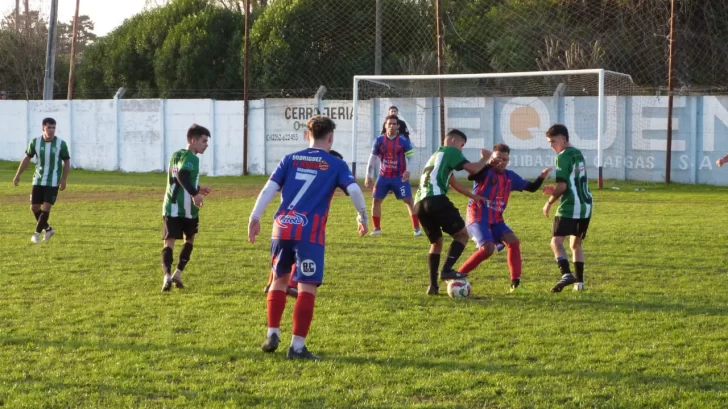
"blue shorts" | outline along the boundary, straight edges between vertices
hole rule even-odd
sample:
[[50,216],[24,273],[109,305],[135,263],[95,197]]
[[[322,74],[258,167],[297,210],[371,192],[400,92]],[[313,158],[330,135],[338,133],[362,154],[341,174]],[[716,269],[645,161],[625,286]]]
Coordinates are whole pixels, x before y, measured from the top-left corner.
[[301,283],[310,284],[321,284],[323,281],[324,267],[324,246],[306,241],[286,240],[273,239],[271,243],[272,269],[277,277],[291,273],[294,265],[293,274],[294,280]]
[[513,231],[503,222],[493,224],[490,224],[486,221],[470,223],[466,228],[478,248],[482,247],[487,242],[491,242],[498,243],[502,241],[504,234]]
[[405,182],[402,182],[401,177],[391,178],[378,177],[374,187],[373,194],[373,199],[384,199],[390,191],[394,192],[396,198],[399,200],[412,197],[411,188],[409,181]]

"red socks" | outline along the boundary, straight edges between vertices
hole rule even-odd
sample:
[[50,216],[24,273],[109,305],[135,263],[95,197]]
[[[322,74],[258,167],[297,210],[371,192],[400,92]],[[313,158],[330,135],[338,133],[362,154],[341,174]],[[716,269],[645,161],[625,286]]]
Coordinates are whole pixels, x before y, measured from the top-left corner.
[[[305,337],[307,336],[312,321],[315,301],[315,294],[303,291],[298,294],[294,308],[293,315],[293,325],[292,334],[296,336]],[[283,293],[283,297],[285,297],[285,293]]]
[[477,266],[488,258],[484,249],[481,247],[472,254],[466,261],[458,270],[458,272],[466,274],[474,270]]
[[381,217],[376,216],[372,216],[372,222],[375,229],[380,229],[380,223]]
[[269,291],[267,297],[267,318],[268,328],[279,328],[282,316],[284,312],[286,303],[286,292],[284,291],[274,290],[276,291]]
[[520,248],[520,242],[510,244],[506,244],[507,248],[507,259],[510,272],[510,276],[511,280],[520,279],[522,270],[522,262]]
[[411,219],[412,223],[414,229],[419,229],[420,227],[419,220],[418,216],[414,215],[411,215]]

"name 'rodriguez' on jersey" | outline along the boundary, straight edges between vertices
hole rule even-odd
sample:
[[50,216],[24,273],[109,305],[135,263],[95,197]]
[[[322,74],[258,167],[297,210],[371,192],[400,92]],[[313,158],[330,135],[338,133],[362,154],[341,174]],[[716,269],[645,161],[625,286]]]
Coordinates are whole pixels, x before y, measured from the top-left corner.
[[342,160],[321,149],[310,148],[285,156],[273,173],[270,179],[282,186],[281,195],[281,203],[274,217],[272,239],[291,240],[308,240],[312,243],[324,245],[325,241],[325,230],[330,202],[337,187],[345,191],[355,180],[346,163]]

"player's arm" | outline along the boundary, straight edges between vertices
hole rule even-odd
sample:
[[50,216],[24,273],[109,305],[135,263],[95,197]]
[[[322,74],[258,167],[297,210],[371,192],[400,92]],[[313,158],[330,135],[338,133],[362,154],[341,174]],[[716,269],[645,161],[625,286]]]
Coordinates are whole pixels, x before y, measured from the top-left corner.
[[541,173],[537,179],[528,183],[523,190],[526,191],[531,192],[535,192],[539,189],[543,182],[550,172],[551,168],[545,168]]
[[475,195],[466,187],[459,182],[457,180],[454,175],[451,175],[449,181],[449,185],[457,192],[477,202],[483,201],[483,197]]
[[269,179],[257,197],[256,202],[249,218],[248,233],[248,238],[250,243],[255,243],[255,237],[260,233],[260,220],[266,208],[270,203],[281,188],[281,186],[276,182]]
[[64,159],[63,162],[63,167],[62,174],[61,178],[59,182],[59,188],[62,192],[63,191],[65,190],[67,181],[67,177],[70,171],[71,164],[70,159]]
[[12,183],[16,186],[19,184],[20,178],[20,177],[24,171],[27,167],[31,160],[31,156],[30,156],[26,154],[20,163]]
[[410,168],[411,170],[411,161],[414,155],[414,150],[410,147],[409,146],[409,150],[405,152],[404,157],[405,155],[405,169],[403,173],[402,182],[408,182],[411,175]]
[[368,218],[366,208],[366,204],[365,199],[360,187],[355,183],[351,183],[347,188],[347,192],[350,197],[353,204],[357,212],[357,219],[359,234],[364,235],[368,232]]
[[550,195],[546,203],[543,208],[543,214],[548,217],[551,206],[562,196],[567,189],[567,184],[562,180],[557,180],[557,184],[544,187],[544,194]]
[[461,169],[455,168],[458,170],[464,169],[470,174],[476,174],[480,172],[487,165],[488,165],[491,160],[491,152],[485,149],[481,149],[481,157],[479,161],[475,162],[467,162],[463,163]]
[[369,188],[370,187],[371,187],[372,180],[374,173],[374,166],[378,157],[378,156],[373,153],[369,157],[366,170],[365,183],[365,187]]
[[180,169],[177,173],[176,179],[178,184],[184,188],[186,192],[192,196],[192,201],[194,205],[198,207],[202,207],[203,203],[203,198],[200,193],[200,189],[194,184],[192,180],[192,176],[190,171],[185,169]]

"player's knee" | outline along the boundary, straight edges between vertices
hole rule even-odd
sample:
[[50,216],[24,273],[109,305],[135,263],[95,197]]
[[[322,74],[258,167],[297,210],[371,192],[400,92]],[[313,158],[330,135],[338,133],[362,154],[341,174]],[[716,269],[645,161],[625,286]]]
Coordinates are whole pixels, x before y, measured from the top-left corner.
[[453,235],[453,239],[460,242],[464,244],[466,244],[469,236],[467,230],[464,228],[457,232]]
[[30,208],[32,212],[34,212],[35,213],[40,211],[41,207],[41,205],[39,204],[31,204]]
[[492,255],[495,251],[495,244],[492,242],[485,242],[481,247],[481,249],[485,252],[486,256],[488,256]]
[[51,208],[52,205],[49,203],[43,203],[42,206],[42,211],[49,212]]

